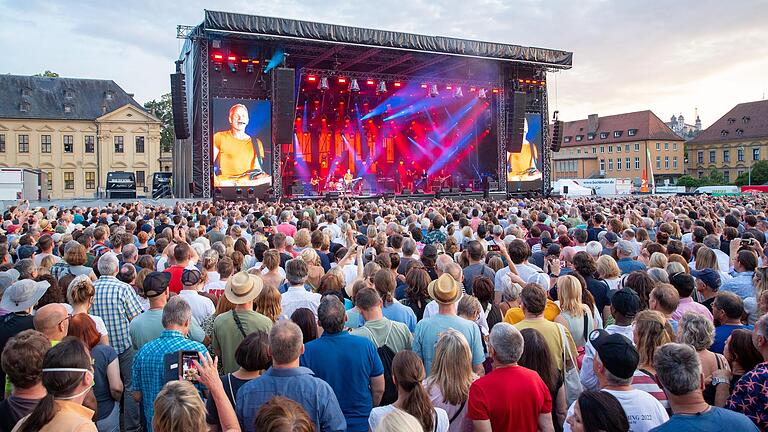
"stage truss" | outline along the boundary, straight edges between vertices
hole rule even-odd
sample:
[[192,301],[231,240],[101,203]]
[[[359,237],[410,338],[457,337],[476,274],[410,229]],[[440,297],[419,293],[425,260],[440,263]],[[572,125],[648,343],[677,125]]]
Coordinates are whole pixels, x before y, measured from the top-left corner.
[[212,198],[212,192],[211,190],[213,178],[211,174],[211,167],[212,163],[211,158],[210,121],[210,102],[209,79],[209,42],[207,38],[200,38],[201,50],[201,85],[201,140],[203,145],[201,146],[202,168],[202,198],[207,199]]

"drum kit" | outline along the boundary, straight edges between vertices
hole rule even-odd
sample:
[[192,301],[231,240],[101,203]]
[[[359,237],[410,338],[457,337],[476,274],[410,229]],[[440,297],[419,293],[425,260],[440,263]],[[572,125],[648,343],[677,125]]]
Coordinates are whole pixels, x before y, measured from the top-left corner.
[[347,181],[341,178],[337,180],[331,180],[328,184],[328,188],[329,190],[338,192],[342,194],[354,193],[359,184],[361,184],[362,177],[358,177],[351,180]]

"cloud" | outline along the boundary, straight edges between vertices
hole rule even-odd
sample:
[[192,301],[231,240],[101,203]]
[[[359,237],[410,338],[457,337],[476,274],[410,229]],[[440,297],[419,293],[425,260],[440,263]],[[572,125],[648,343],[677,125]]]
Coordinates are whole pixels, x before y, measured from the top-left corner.
[[257,1],[236,0],[212,3],[199,0],[161,2],[146,0],[119,3],[78,0],[63,2],[0,0],[0,15],[5,18],[0,30],[0,45],[4,53],[0,73],[33,74],[49,68],[67,76],[113,79],[143,102],[168,91],[168,76],[182,44],[175,37],[176,24],[195,25],[202,20],[205,8],[391,30],[483,40],[574,51],[574,69],[549,76],[551,109],[559,109],[563,119],[584,118],[588,113],[610,114],[650,108],[662,118],[681,112],[689,118],[697,107],[706,126],[737,103],[760,98],[768,89],[768,44],[768,31],[764,23],[768,14],[763,0],[744,0],[726,4],[713,0],[664,2],[660,1],[558,0],[440,0],[395,0],[384,2],[343,0],[318,2],[309,0]]

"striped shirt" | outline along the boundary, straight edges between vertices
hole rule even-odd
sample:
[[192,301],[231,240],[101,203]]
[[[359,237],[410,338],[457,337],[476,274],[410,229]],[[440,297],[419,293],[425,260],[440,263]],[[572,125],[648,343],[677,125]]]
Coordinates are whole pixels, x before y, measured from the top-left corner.
[[631,384],[633,388],[644,391],[650,394],[659,401],[667,412],[670,412],[670,406],[665,392],[661,389],[656,380],[655,377],[648,374],[639,369],[633,375]]
[[130,285],[120,281],[113,276],[101,276],[94,284],[95,294],[90,313],[103,318],[109,337],[109,343],[119,355],[132,346],[129,333],[129,324],[132,319],[142,313],[143,309],[138,296]]

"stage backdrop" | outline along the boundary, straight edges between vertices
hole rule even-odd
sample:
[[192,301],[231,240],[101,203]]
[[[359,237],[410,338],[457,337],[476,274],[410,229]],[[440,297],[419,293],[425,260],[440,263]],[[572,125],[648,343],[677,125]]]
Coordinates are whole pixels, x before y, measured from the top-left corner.
[[507,152],[507,180],[509,184],[508,191],[540,189],[542,178],[542,163],[540,158],[542,155],[542,126],[541,115],[537,113],[527,113],[525,119],[525,124],[523,145],[521,151],[517,153]]
[[257,196],[263,193],[272,185],[272,156],[273,152],[271,134],[271,101],[257,100],[214,98],[212,102],[212,163],[214,175],[214,186],[219,187],[235,186],[244,187],[255,187]]

